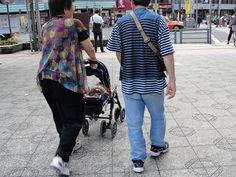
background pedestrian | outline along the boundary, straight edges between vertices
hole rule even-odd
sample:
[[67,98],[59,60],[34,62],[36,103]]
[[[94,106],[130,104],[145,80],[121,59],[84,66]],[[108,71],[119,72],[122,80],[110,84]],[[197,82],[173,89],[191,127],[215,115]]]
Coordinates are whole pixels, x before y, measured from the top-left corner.
[[102,18],[99,14],[99,10],[95,10],[95,14],[90,18],[90,22],[92,25],[92,31],[94,35],[94,45],[96,53],[97,51],[97,39],[99,36],[99,41],[101,52],[104,52],[103,45],[102,27],[102,26],[104,22]]

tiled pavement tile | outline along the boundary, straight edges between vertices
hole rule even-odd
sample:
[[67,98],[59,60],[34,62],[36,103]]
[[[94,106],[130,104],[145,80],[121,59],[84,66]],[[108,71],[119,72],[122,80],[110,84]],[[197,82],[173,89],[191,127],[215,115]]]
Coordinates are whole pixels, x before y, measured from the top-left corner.
[[48,109],[48,110],[50,109],[48,105],[47,104],[43,102],[44,103],[40,103],[40,100],[37,100],[33,101],[29,99],[29,100],[20,104],[15,105],[16,108],[23,109],[27,109],[28,111],[32,111],[36,109]]
[[4,114],[4,111],[7,112],[11,110],[8,110],[14,107],[14,104],[10,102],[9,102],[7,98],[4,98],[4,100],[1,100],[0,103],[0,113],[1,115],[3,111]]
[[128,173],[113,173],[113,177],[162,177],[160,176],[158,171],[149,171],[145,170],[143,173],[137,174],[139,173],[133,173],[135,172],[131,171]]
[[26,121],[22,123],[18,128],[14,134],[11,138],[15,139],[18,138],[29,138],[33,135],[31,134],[35,135],[37,134],[40,135],[38,136],[43,135],[48,128],[49,125],[38,125],[30,123],[30,121]]
[[164,106],[165,110],[165,113],[170,113],[171,114],[172,113],[173,114],[180,111],[181,109],[182,108],[178,106],[180,106],[180,103],[174,102],[176,103],[170,102],[165,102],[165,108]]
[[92,153],[103,152],[111,152],[112,150],[113,140],[109,138],[104,138],[100,136],[97,136],[95,141],[95,138],[86,137],[83,139],[78,138],[80,141],[81,139],[82,146]]
[[202,106],[204,107],[197,107],[197,109],[198,109],[200,113],[213,114],[218,117],[231,116],[232,116],[229,111],[225,110],[215,109],[211,107],[206,107]]
[[189,104],[188,106],[182,107],[180,102],[178,108],[180,108],[180,111],[176,112],[171,115],[173,115],[173,119],[192,119],[192,117],[195,113],[196,114],[200,112],[193,106]]
[[[194,95],[198,95],[196,94],[192,94],[195,93],[199,93],[199,88],[195,85],[190,83],[189,85],[186,85],[186,83],[182,83],[181,85],[181,83],[177,83],[177,92],[180,92],[178,93],[183,94],[187,96]],[[204,95],[203,93],[200,95]]]
[[161,177],[197,177],[196,175],[192,174],[186,169],[174,169],[172,170],[160,170]]
[[1,147],[9,140],[7,139],[0,139],[0,149],[1,151]]
[[26,155],[33,154],[36,149],[36,148],[38,145],[31,142],[30,143],[30,139],[10,139],[6,144],[2,146],[2,149],[5,149],[5,153],[4,151],[0,151],[0,155]]
[[58,146],[59,140],[59,138],[56,133],[54,135],[54,133],[52,134],[46,133],[43,138],[33,138],[33,136],[30,140],[30,142],[34,143],[35,144],[39,141],[41,141],[37,144],[39,144],[35,152],[35,154],[41,154],[43,152],[49,154],[53,154],[55,153]]
[[24,116],[17,116],[10,114],[12,113],[8,113],[3,116],[5,117],[0,118],[0,127],[4,127],[10,129],[8,130],[12,130],[12,131],[17,129],[21,124],[22,123],[28,118]]
[[223,172],[221,174],[222,177],[235,177],[236,171],[236,166],[224,166],[223,168]]
[[189,161],[194,158],[196,158],[196,156],[193,150],[189,147],[178,147],[174,148],[170,148],[169,152],[165,154],[164,154],[157,159],[157,163],[160,170],[178,169],[183,169],[185,168],[185,164]]
[[195,92],[191,92],[191,94],[195,93],[195,94],[199,96],[199,95],[208,96],[209,99],[209,95],[210,96],[216,92],[210,90],[202,89],[197,88]]
[[206,96],[207,97],[203,97],[201,95],[199,99],[198,97],[198,102],[193,103],[194,106],[197,107],[201,107],[210,108],[211,106],[211,105],[215,104],[215,100],[213,100]]
[[[76,172],[78,171],[80,174],[97,173],[111,173],[112,171],[112,156],[110,151],[108,152],[98,152],[95,154],[91,152],[88,150],[86,153],[82,150],[77,153],[78,154],[73,154],[70,161],[70,168],[73,174],[73,171]],[[82,153],[85,153],[83,156]]]
[[56,172],[52,169],[50,168],[50,164],[53,158],[53,155],[55,154],[49,154],[46,152],[42,151],[42,152],[38,154],[34,154],[29,161],[25,170],[24,171],[22,176],[34,176],[32,177],[41,176],[45,176],[56,175]]
[[221,129],[217,130],[223,135],[223,137],[227,138],[231,138],[236,139],[236,125],[235,123],[233,128]]
[[197,113],[199,114],[195,114],[191,117],[195,120],[201,122],[208,122],[210,124],[212,124],[210,123],[216,121],[218,117],[213,114],[203,113]]
[[[49,134],[58,135],[59,138],[58,132],[57,134],[55,123],[54,122],[50,124],[48,129],[47,130],[46,134]],[[51,116],[51,121],[53,121],[53,119]],[[49,117],[49,119],[50,119],[50,118]]]
[[36,125],[40,127],[40,126],[44,126],[52,124],[54,125],[54,123],[51,113],[50,115],[46,117],[44,116],[33,116],[27,117],[29,118],[25,121],[26,123],[29,122],[32,126]]
[[86,174],[80,174],[79,172],[71,175],[69,176],[71,177],[113,177],[112,173],[103,173],[99,174],[95,173],[88,174],[84,175]]
[[[210,97],[213,98],[213,99],[218,101],[222,99],[225,100],[227,99],[227,97],[229,94],[227,90],[220,88],[219,89],[219,90],[211,94]],[[224,88],[228,88],[228,86],[224,86]]]
[[166,112],[165,110],[165,117],[167,121],[170,120],[174,119],[173,118],[172,113]]
[[228,102],[230,101],[225,100],[221,101],[223,100],[217,100],[217,103],[211,105],[211,106],[215,111],[215,109],[222,110],[230,111],[233,107],[234,106],[230,103]]
[[1,127],[0,125],[0,140],[5,140],[10,138],[15,131],[14,130],[10,130],[6,127]]
[[[176,136],[172,134],[168,131],[166,131],[166,141],[169,143],[170,147],[170,148],[175,147],[182,147],[189,146],[189,144],[186,138],[187,137],[184,137]],[[167,126],[167,130],[171,128],[172,127],[176,127],[178,126],[175,120],[167,120],[166,122]]]
[[15,115],[16,116],[21,116],[28,117],[32,112],[33,111],[29,111],[25,109],[18,109],[13,107],[11,110],[11,114]]
[[236,106],[233,107],[233,108],[228,111],[232,114],[230,115],[236,115]]
[[211,122],[211,123],[215,128],[219,130],[220,129],[227,129],[234,128],[235,124],[236,126],[236,121],[235,117],[231,116],[220,116],[222,117],[218,117],[216,121]]
[[38,108],[40,109],[35,109],[31,112],[31,116],[42,116],[49,117],[47,116],[53,117],[51,115],[51,111],[47,108]]
[[222,137],[216,130],[201,130],[197,129],[195,134],[191,135],[193,136],[188,136],[187,138],[189,142],[192,146],[205,145],[212,145],[214,144],[214,140],[217,138]]
[[217,163],[221,166],[228,165],[226,166],[236,165],[236,161],[232,158],[234,158],[232,153],[228,151],[217,148],[215,145],[211,145],[213,146],[195,146],[193,147],[199,158],[204,158],[209,159]]
[[168,128],[168,132],[174,136],[179,137],[188,137],[194,135],[196,132],[196,130],[191,127],[186,126],[182,126],[176,125],[178,126]]
[[26,166],[30,158],[30,155],[0,155],[1,176],[4,177],[13,177],[20,176],[22,174],[23,170]]
[[[210,130],[215,128],[213,127],[212,126],[212,125],[206,121],[200,121],[196,120],[193,118],[194,119],[176,119],[177,122],[179,126],[190,126],[195,129],[198,130]],[[194,117],[194,115],[192,116]]]

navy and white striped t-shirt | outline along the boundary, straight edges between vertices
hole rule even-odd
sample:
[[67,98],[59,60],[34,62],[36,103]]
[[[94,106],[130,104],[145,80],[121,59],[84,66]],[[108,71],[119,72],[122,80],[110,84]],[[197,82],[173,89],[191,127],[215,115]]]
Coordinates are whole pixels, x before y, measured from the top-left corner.
[[[120,78],[122,85],[122,92],[126,94],[132,94],[136,93],[141,94],[147,94],[156,93],[161,94],[166,85],[165,75],[161,69],[159,64],[157,58],[147,44],[144,43],[143,39],[134,22],[131,15],[126,15],[118,20],[114,27],[106,49],[113,51],[122,53],[120,73]],[[137,8],[135,12],[146,34],[150,39],[153,44],[159,49],[162,56],[165,56],[174,53],[171,41],[170,40],[169,31],[166,23],[163,18],[156,14],[151,12],[145,8]]]

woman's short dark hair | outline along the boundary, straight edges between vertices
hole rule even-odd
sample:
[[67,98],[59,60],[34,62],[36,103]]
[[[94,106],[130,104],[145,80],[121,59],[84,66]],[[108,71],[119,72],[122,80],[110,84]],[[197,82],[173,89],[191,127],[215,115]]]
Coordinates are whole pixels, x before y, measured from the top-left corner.
[[136,6],[139,5],[147,7],[149,6],[151,0],[133,0],[133,1]]
[[50,0],[48,1],[49,9],[51,17],[56,17],[56,16],[64,14],[64,9],[65,9],[69,10],[72,6],[72,0]]

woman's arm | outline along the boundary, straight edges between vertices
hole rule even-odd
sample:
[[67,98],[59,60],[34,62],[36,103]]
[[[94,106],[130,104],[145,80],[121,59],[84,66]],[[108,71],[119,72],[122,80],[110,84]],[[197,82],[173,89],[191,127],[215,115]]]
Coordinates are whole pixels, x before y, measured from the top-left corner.
[[[90,60],[96,61],[97,60],[95,55],[95,51],[93,46],[89,38],[88,38],[84,40],[80,42],[80,43],[87,54],[89,56]],[[79,33],[82,32],[86,31],[87,29],[80,20],[76,19],[74,19],[74,22],[77,29]]]
[[81,44],[83,48],[87,54],[89,56],[90,60],[95,61],[97,61],[95,54],[95,51],[93,46],[89,38],[81,42]]

